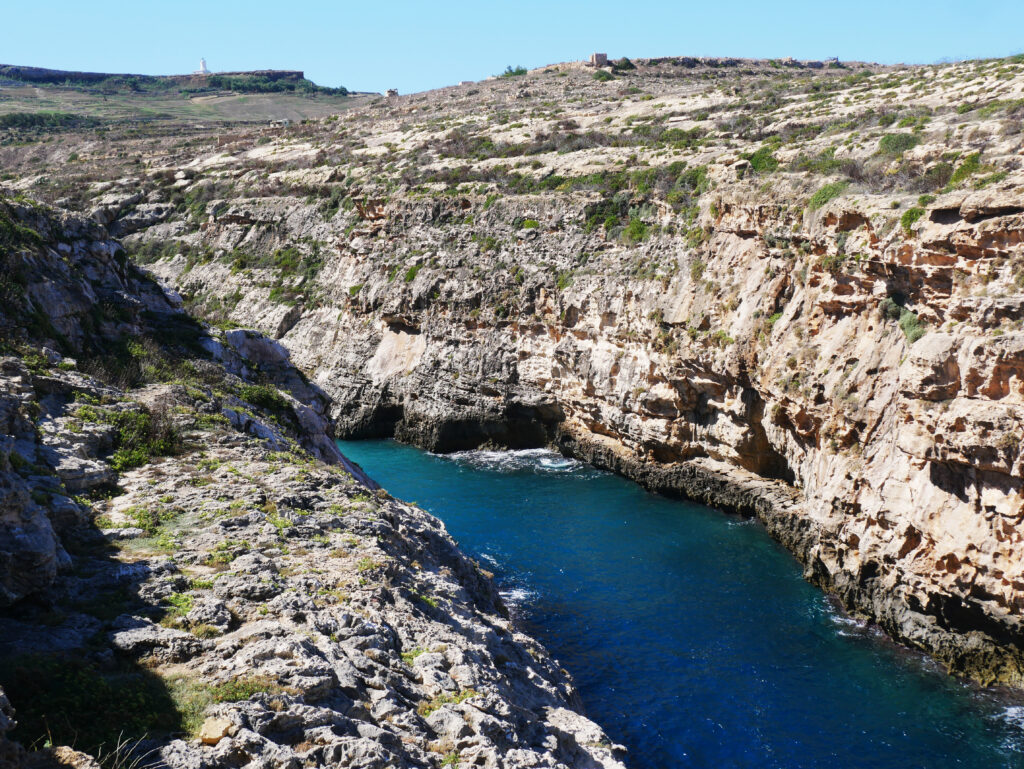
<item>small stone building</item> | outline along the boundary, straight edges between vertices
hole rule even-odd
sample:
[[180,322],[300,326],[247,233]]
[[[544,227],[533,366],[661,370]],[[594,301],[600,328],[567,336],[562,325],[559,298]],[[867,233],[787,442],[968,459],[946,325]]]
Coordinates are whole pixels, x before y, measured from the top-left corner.
[[607,66],[608,62],[608,58],[606,53],[595,53],[597,52],[591,54],[590,61],[590,65],[598,68]]

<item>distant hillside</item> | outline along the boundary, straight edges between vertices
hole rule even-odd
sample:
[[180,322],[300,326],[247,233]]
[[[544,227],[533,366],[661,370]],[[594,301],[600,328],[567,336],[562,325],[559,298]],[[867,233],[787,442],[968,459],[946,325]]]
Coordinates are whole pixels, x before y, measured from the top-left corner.
[[13,65],[0,65],[0,146],[40,140],[53,133],[86,130],[134,130],[144,124],[189,125],[213,123],[230,124],[286,120],[299,121],[339,113],[360,101],[359,95],[340,88],[322,87],[307,79],[301,70],[266,70],[161,76],[72,71]]
[[307,79],[302,71],[282,70],[269,70],[161,76],[70,71],[14,65],[0,65],[0,82],[29,83],[35,85],[94,89],[104,93],[177,90],[187,93],[196,93],[229,90],[239,93],[261,93],[284,92],[344,94],[348,92],[344,87],[330,88],[319,86]]

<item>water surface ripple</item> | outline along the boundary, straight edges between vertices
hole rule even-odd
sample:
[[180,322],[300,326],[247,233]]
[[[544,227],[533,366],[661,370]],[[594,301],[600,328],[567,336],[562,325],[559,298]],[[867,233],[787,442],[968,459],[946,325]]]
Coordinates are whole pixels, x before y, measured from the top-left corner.
[[394,495],[417,503],[441,518],[464,549],[494,570],[502,593],[524,624],[576,678],[588,714],[630,750],[628,764],[636,769],[687,767],[811,768],[1024,767],[1024,707],[997,692],[978,691],[946,676],[928,659],[890,644],[880,633],[838,613],[821,593],[802,579],[799,565],[757,525],[704,507],[651,495],[630,482],[544,450],[508,452],[477,451],[438,456],[389,441],[339,442],[340,448]]

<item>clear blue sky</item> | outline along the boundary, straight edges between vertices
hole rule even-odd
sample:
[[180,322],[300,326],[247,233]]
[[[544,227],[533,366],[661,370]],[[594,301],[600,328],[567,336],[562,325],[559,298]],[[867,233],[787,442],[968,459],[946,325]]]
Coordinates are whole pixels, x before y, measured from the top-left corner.
[[1024,51],[1024,0],[632,0],[489,2],[485,0],[377,0],[314,2],[307,0],[177,0],[4,0],[0,16],[0,62],[92,71],[168,74],[192,71],[204,55],[214,71],[266,68],[301,69],[319,84],[377,91],[396,86],[402,92],[423,90],[499,73],[508,65],[535,66],[585,57],[595,50],[614,56],[705,55],[752,57],[840,58],[872,61],[929,63],[947,59],[1003,56]]

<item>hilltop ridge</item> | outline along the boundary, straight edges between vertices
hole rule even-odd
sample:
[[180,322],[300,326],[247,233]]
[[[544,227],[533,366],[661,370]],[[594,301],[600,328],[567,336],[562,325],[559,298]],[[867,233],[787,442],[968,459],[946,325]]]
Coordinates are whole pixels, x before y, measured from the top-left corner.
[[178,86],[188,90],[214,88],[226,78],[231,78],[237,90],[257,92],[261,89],[300,90],[348,93],[346,88],[325,89],[306,79],[303,71],[266,69],[262,70],[200,73],[196,72],[177,75],[159,75],[121,74],[59,70],[26,66],[0,64],[0,83],[4,80],[64,87],[89,86],[103,91],[130,90]]

